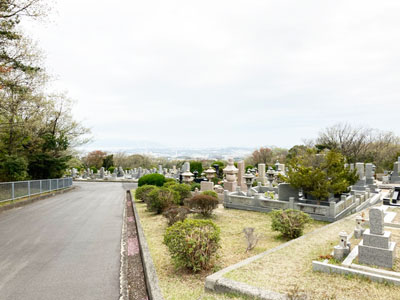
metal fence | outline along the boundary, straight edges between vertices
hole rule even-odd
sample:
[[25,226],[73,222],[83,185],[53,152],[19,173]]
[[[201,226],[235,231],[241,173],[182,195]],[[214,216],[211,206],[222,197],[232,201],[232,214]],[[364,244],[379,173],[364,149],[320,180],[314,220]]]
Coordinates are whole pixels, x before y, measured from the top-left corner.
[[72,178],[63,178],[59,179],[52,179],[40,180],[24,181],[10,182],[0,183],[0,202],[13,201],[13,200],[40,194],[56,190],[58,190],[72,186]]

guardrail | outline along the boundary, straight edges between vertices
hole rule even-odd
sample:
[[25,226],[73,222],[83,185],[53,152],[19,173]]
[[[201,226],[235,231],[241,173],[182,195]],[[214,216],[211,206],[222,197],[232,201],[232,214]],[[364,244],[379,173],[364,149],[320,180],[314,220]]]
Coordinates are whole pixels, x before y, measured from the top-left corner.
[[58,190],[72,186],[72,178],[68,177],[69,178],[51,179],[40,180],[22,181],[0,183],[0,202],[13,201],[17,199],[28,197],[56,190]]

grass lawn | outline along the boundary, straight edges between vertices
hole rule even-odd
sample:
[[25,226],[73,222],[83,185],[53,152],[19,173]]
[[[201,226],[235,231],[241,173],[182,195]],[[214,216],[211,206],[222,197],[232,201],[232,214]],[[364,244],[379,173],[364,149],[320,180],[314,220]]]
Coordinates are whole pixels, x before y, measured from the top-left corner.
[[[375,299],[396,300],[400,299],[400,287],[381,283],[376,283],[369,280],[358,277],[321,273],[312,271],[312,260],[316,260],[321,255],[326,255],[333,251],[333,246],[338,245],[339,239],[338,234],[342,231],[350,233],[354,230],[356,214],[350,218],[340,221],[331,226],[323,228],[319,231],[308,236],[301,240],[297,241],[286,247],[225,275],[228,278],[258,287],[283,293],[287,292],[295,286],[299,287],[311,299],[344,299],[348,300],[355,299]],[[398,245],[400,241],[400,230],[386,227],[386,230],[392,231],[392,240],[396,240]],[[398,258],[400,254],[400,247],[398,246],[396,254]]]
[[[173,265],[167,248],[163,243],[163,235],[167,226],[167,221],[163,216],[152,213],[146,211],[146,205],[141,202],[135,201],[146,238],[156,269],[160,283],[160,286],[165,299],[183,300],[188,299],[207,299],[211,300],[228,299],[249,299],[240,296],[230,295],[210,294],[204,292],[204,283],[206,276],[222,268],[229,266],[249,257],[260,253],[286,242],[286,240],[280,239],[278,233],[271,231],[271,220],[268,214],[264,213],[230,209],[226,209],[221,205],[214,211],[214,215],[210,218],[221,228],[221,250],[219,248],[217,264],[213,270],[196,274],[183,270],[176,270]],[[256,233],[261,234],[261,237],[256,247],[251,251],[246,253],[247,244],[242,231],[244,227],[254,227]],[[314,221],[307,226],[305,232],[309,232],[326,224],[326,223]],[[196,218],[199,216],[191,216]]]

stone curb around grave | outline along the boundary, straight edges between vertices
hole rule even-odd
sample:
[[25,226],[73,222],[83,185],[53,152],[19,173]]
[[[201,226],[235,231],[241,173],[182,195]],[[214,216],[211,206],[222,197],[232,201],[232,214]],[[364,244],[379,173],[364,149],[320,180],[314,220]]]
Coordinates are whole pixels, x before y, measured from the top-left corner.
[[361,270],[358,270],[340,266],[338,266],[317,261],[313,261],[312,264],[313,271],[327,273],[335,273],[345,275],[355,275],[363,277],[368,278],[372,281],[383,283],[386,282],[391,283],[395,285],[400,285],[400,279],[388,276],[366,272]]
[[146,240],[141,224],[137,210],[134,200],[130,191],[128,193],[132,200],[132,207],[134,215],[136,222],[139,244],[140,252],[142,259],[144,270],[146,282],[147,289],[150,300],[162,300],[164,299],[161,292],[157,275],[155,268]]
[[325,229],[343,222],[355,216],[353,214],[344,218],[317,229],[293,240],[289,241],[274,248],[244,260],[234,265],[228,267],[208,276],[205,282],[205,290],[211,292],[236,293],[247,296],[254,297],[263,300],[273,300],[288,299],[286,295],[268,290],[262,289],[240,282],[229,279],[224,277],[225,274],[249,264],[265,256],[273,253],[286,247],[299,240],[301,240],[309,236]]
[[73,190],[77,188],[76,186],[70,186],[72,187],[65,188],[55,191],[53,191],[47,194],[43,195],[32,196],[31,198],[24,200],[0,206],[0,213],[11,209],[21,207],[35,202],[49,198],[56,195],[61,194],[72,191]]

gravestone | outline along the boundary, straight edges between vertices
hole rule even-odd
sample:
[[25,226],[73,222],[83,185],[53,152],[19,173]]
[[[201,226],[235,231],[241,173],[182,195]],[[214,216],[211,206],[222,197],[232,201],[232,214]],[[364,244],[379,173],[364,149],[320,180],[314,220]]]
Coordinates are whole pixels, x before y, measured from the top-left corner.
[[189,162],[185,162],[182,167],[181,171],[183,172],[181,173],[189,172],[190,170],[190,164]]
[[265,176],[266,169],[266,165],[262,163],[261,163],[259,164],[258,165],[258,175],[257,182],[259,182],[263,185],[267,184],[266,183],[267,179]]
[[390,183],[400,183],[400,157],[399,157],[397,162],[394,163],[393,172],[390,177]]
[[200,189],[202,192],[205,191],[213,191],[214,189],[214,184],[213,182],[205,181],[201,181],[200,184]]
[[104,179],[105,175],[105,171],[104,167],[101,167],[99,172],[100,176],[100,179]]
[[240,161],[237,163],[238,169],[238,176],[237,183],[239,187],[240,187],[242,191],[247,191],[247,187],[245,183],[245,181],[243,177],[245,174],[245,168],[244,161]]
[[283,201],[289,201],[289,198],[293,197],[295,201],[299,199],[299,190],[293,187],[288,183],[282,183],[278,185],[278,200]]
[[366,184],[371,185],[369,184],[374,184],[374,174],[373,169],[374,165],[372,163],[368,163],[365,165],[366,177]]
[[367,187],[366,183],[365,172],[365,168],[364,163],[356,163],[356,168],[357,174],[359,177],[359,178],[355,185],[352,186],[352,190],[355,191],[365,191]]
[[372,207],[369,212],[369,218],[370,228],[365,230],[363,234],[363,239],[359,245],[359,263],[388,268],[392,268],[395,260],[395,253],[396,243],[391,241],[391,232],[384,230],[384,211],[382,207]]
[[158,168],[158,173],[160,174],[164,174],[162,165],[159,165]]
[[117,177],[124,177],[125,175],[125,173],[122,167],[121,166],[118,168]]
[[335,246],[334,249],[334,258],[337,260],[342,261],[350,252],[350,245],[348,241],[348,236],[346,232],[342,232],[339,234],[340,240],[339,245]]
[[234,166],[234,162],[232,158],[229,158],[227,167],[223,169],[223,171],[226,177],[226,182],[224,182],[224,189],[230,191],[230,192],[234,192],[236,190],[237,184],[237,177],[238,169]]

